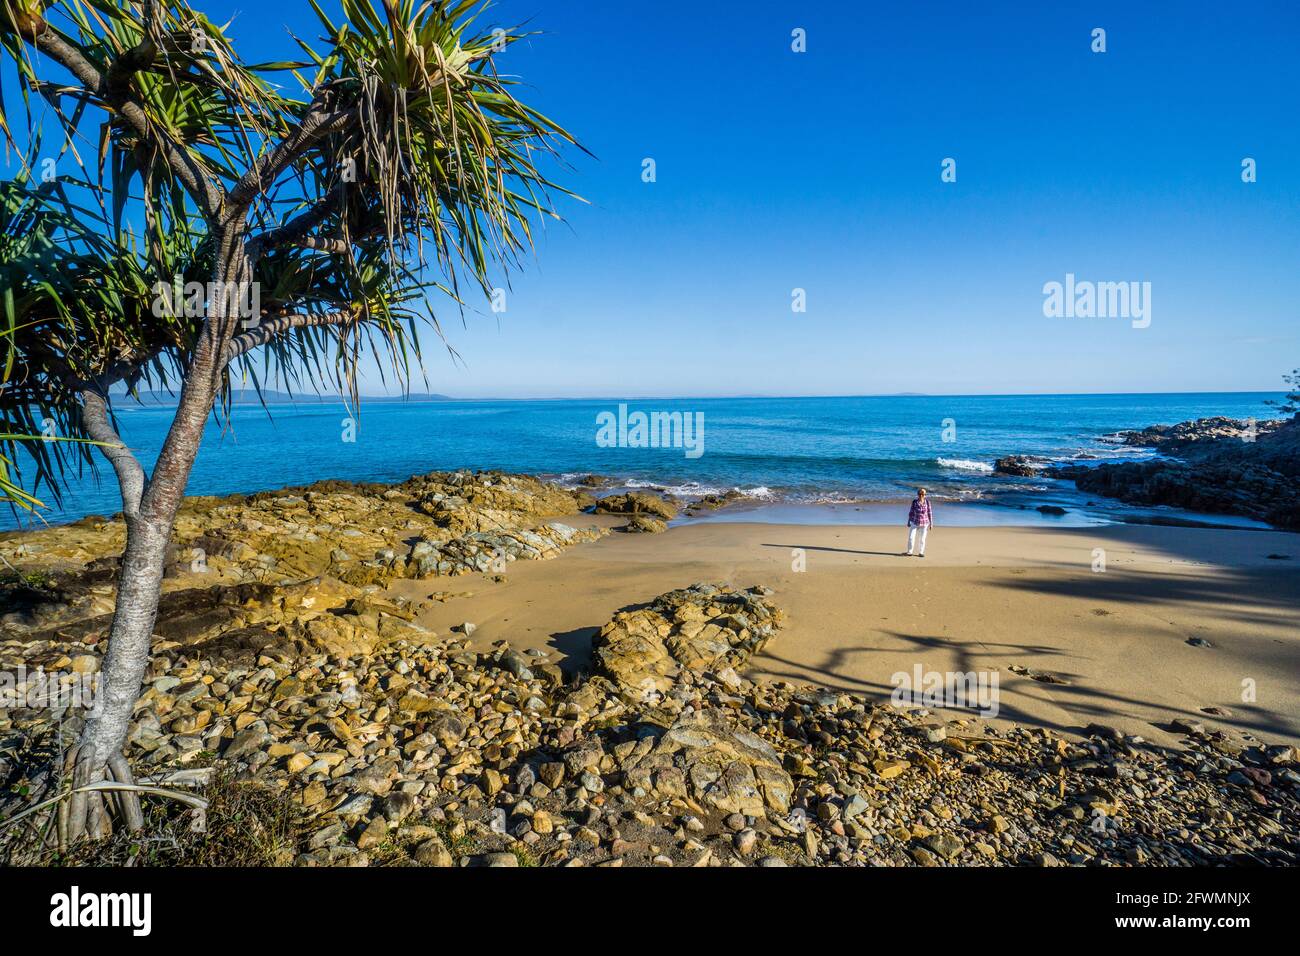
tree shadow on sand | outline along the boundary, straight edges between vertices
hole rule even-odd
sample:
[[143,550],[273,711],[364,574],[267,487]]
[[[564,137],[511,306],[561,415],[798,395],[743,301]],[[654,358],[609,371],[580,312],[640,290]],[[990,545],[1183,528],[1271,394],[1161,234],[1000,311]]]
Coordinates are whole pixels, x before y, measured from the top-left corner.
[[[1054,659],[1085,659],[1042,644],[1003,642],[956,643],[949,637],[910,635],[895,631],[877,631],[904,646],[915,649],[915,660],[928,670],[939,669],[925,663],[924,655],[939,652],[951,660],[944,669],[963,673],[999,670],[999,719],[1083,736],[1089,723],[1106,724],[1120,718],[1172,732],[1171,721],[1180,717],[1234,728],[1271,742],[1277,738],[1300,739],[1300,720],[1250,704],[1234,705],[1231,717],[1208,715],[1199,709],[1148,700],[1098,688],[1081,674],[1061,668]],[[900,646],[854,646],[834,649],[813,665],[776,654],[770,645],[750,666],[764,676],[800,683],[812,683],[845,693],[868,697],[882,703],[890,700],[898,686],[888,674],[881,681],[854,676],[854,672],[880,672],[857,659],[864,655],[881,654],[900,655]],[[1045,683],[1009,669],[1010,664],[1033,660],[1065,683]],[[977,716],[977,707],[944,708],[954,715]],[[1053,720],[1044,714],[1046,710],[1069,713],[1071,720]],[[1153,708],[1165,716],[1152,720]]]

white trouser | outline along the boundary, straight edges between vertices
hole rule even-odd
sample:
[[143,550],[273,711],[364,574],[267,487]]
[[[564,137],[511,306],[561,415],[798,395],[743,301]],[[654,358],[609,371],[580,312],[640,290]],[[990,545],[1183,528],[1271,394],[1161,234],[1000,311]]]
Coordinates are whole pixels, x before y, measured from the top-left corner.
[[926,542],[929,526],[925,525],[918,526],[914,525],[909,525],[908,544],[907,553],[912,555],[919,530],[919,554],[924,555]]

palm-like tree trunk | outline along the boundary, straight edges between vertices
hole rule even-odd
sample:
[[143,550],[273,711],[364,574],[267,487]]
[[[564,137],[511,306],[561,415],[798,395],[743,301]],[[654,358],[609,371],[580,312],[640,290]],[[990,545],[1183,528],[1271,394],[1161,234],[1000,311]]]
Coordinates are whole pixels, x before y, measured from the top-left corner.
[[[101,446],[118,479],[128,537],[118,576],[116,602],[100,676],[100,697],[81,734],[76,754],[75,783],[92,782],[111,774],[121,782],[129,773],[122,754],[148,662],[167,553],[176,517],[221,378],[226,344],[238,324],[238,296],[223,294],[251,277],[251,265],[245,252],[241,230],[228,230],[214,274],[218,298],[209,304],[210,315],[185,376],[177,410],[151,476],[146,481],[140,464],[123,445],[111,425],[102,394],[83,392],[83,420],[91,436],[108,444]],[[102,834],[107,828],[107,818],[98,794],[75,794],[68,813],[67,834],[70,840]],[[129,824],[139,820],[136,801],[125,793],[117,800]]]

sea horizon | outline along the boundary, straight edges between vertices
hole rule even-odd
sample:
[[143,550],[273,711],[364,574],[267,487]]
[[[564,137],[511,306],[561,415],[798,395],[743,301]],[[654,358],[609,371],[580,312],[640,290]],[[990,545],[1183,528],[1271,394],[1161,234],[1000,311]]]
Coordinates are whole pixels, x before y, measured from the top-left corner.
[[[1239,395],[1262,395],[1280,399],[1285,393],[1276,388],[1258,389],[1201,390],[1191,389],[1139,391],[1131,390],[1083,392],[1078,391],[964,392],[807,393],[803,394],[765,393],[744,393],[711,395],[651,393],[626,395],[610,394],[547,396],[539,395],[517,396],[459,396],[434,393],[414,393],[407,395],[360,395],[360,403],[425,401],[430,402],[536,402],[603,401],[619,402],[768,399],[773,400],[921,398],[994,398],[1039,397]],[[304,404],[317,405],[332,401],[345,403],[350,399],[341,393],[292,395],[276,389],[265,390],[264,394],[286,396],[281,400],[259,402],[255,391],[249,388],[237,390],[240,403],[272,406]],[[151,403],[136,402],[124,393],[117,396],[121,404],[114,407],[117,412],[154,407],[172,407],[176,401]]]

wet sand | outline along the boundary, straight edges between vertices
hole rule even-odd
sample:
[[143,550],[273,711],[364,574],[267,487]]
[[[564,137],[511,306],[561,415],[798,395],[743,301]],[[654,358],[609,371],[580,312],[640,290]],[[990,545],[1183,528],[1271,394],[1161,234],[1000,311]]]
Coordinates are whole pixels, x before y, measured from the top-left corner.
[[[938,527],[931,533],[927,558],[903,558],[904,527],[696,522],[656,535],[613,534],[548,561],[512,563],[502,584],[481,575],[399,584],[411,597],[441,590],[457,595],[425,612],[420,621],[443,635],[462,620],[476,623],[473,644],[486,648],[496,641],[557,651],[564,667],[584,666],[593,635],[616,611],[697,581],[769,586],[788,617],[786,627],[751,666],[751,677],[805,681],[887,701],[897,672],[999,672],[999,721],[1013,720],[1076,735],[1091,722],[1107,723],[1157,742],[1174,743],[1168,721],[1180,716],[1247,731],[1269,742],[1300,741],[1300,536],[1283,532],[1124,526],[1063,529],[1027,527]],[[569,524],[621,526],[619,518],[581,515]],[[1232,712],[1227,718],[1201,712],[1212,705]]]

